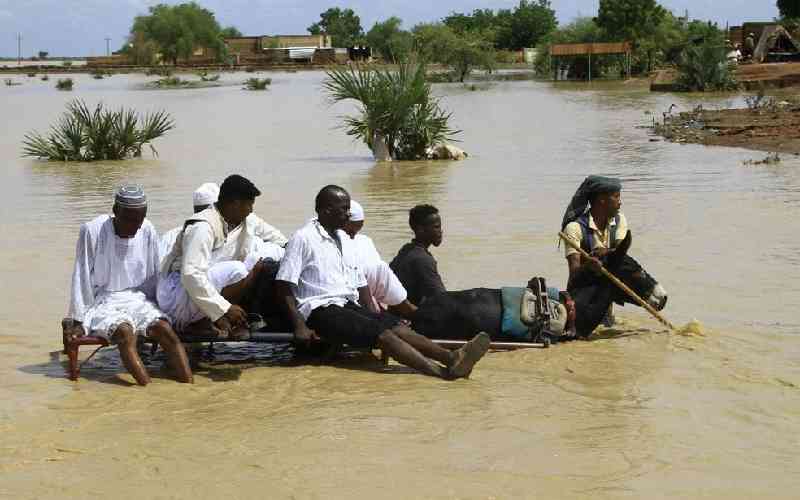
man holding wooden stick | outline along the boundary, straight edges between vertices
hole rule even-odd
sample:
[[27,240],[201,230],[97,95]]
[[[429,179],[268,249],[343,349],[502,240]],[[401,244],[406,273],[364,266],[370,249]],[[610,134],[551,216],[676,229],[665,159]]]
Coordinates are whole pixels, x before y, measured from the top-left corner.
[[[592,257],[585,259],[578,251],[566,244],[565,253],[569,270],[568,290],[584,272],[598,272],[602,265],[601,259],[626,237],[628,231],[626,218],[621,212],[621,183],[619,179],[601,176],[591,175],[585,179],[576,192],[564,215],[561,227],[563,232],[577,245]],[[613,325],[613,316],[610,309],[605,322],[607,326]]]

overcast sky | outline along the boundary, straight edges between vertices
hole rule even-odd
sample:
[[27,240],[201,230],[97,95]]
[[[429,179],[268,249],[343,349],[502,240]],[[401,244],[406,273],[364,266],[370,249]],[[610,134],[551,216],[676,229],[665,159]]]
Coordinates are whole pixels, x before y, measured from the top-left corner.
[[[21,33],[23,57],[29,57],[42,50],[58,55],[92,56],[105,54],[105,37],[110,37],[112,50],[118,49],[124,41],[134,17],[147,11],[147,6],[159,3],[181,4],[181,0],[0,0],[0,57],[17,57],[17,34]],[[305,33],[308,26],[318,20],[319,13],[332,6],[350,7],[360,16],[364,29],[368,30],[374,22],[394,15],[403,19],[405,28],[420,22],[438,20],[452,12],[470,12],[476,8],[508,8],[518,4],[517,0],[351,0],[344,2],[329,0],[199,0],[201,5],[213,11],[222,25],[235,25],[246,35]],[[746,20],[770,20],[778,15],[774,0],[660,0],[660,4],[681,15],[688,8],[691,18],[715,20],[722,26],[739,24]],[[566,23],[579,15],[596,15],[599,0],[552,0],[560,23]]]

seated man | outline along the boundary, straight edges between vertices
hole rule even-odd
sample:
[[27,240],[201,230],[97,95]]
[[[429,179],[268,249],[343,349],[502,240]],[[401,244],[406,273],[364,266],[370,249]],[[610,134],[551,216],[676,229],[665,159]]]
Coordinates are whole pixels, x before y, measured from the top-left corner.
[[363,208],[356,200],[350,200],[350,217],[344,229],[353,241],[357,264],[363,269],[368,284],[370,299],[366,305],[372,312],[380,312],[383,306],[387,306],[390,311],[410,320],[417,308],[407,300],[407,292],[387,263],[382,260],[371,238],[359,232],[363,229],[365,216]]
[[408,292],[408,300],[418,306],[427,298],[446,291],[445,287],[439,274],[436,261],[428,249],[431,245],[438,247],[442,241],[442,229],[441,218],[437,209],[430,205],[418,205],[411,209],[409,215],[409,224],[415,235],[411,242],[403,246],[389,265]]
[[[269,224],[253,212],[246,219],[248,229],[257,237],[252,240],[255,246],[247,255],[269,258],[278,261],[283,257],[283,250],[288,240],[279,230]],[[195,214],[201,212],[217,202],[220,188],[216,183],[207,182],[201,185],[193,194],[193,210]],[[162,259],[169,254],[184,226],[178,226],[162,235],[159,245]],[[255,262],[250,263],[247,259],[245,262],[250,270]]]
[[[620,212],[621,204],[621,182],[615,178],[591,175],[585,179],[574,195],[562,221],[562,231],[592,257],[585,260],[578,251],[565,244],[565,253],[569,268],[568,290],[572,289],[588,271],[597,272],[602,264],[601,260],[626,237],[628,231],[626,217]],[[604,321],[607,326],[612,326],[614,321],[612,311],[609,307],[609,313]]]
[[398,318],[386,312],[376,313],[358,304],[367,304],[368,292],[366,280],[361,269],[355,261],[353,242],[342,230],[349,219],[350,195],[341,187],[329,185],[323,188],[316,197],[315,208],[318,217],[311,220],[293,235],[289,242],[277,276],[278,295],[282,298],[293,324],[297,342],[308,343],[318,338],[328,343],[367,348],[379,347],[387,355],[401,363],[428,375],[449,379],[468,377],[474,365],[489,349],[489,337],[484,333],[479,334],[457,351],[449,351],[438,346],[401,323]]
[[111,343],[117,345],[123,364],[139,385],[147,385],[151,380],[136,350],[136,335],[147,336],[157,341],[166,352],[169,362],[179,381],[189,383],[193,380],[185,350],[167,320],[167,316],[154,303],[158,270],[158,236],[152,224],[145,218],[147,210],[146,196],[140,186],[122,186],[116,193],[112,216],[102,215],[81,226],[76,251],[76,258],[72,279],[69,311],[64,323],[64,335],[68,338],[80,337],[88,333],[105,338]]
[[250,181],[239,175],[230,175],[223,183],[220,189],[218,202],[187,219],[170,252],[161,262],[161,271],[164,276],[158,286],[158,304],[175,319],[176,328],[187,333],[214,334],[222,338],[229,336],[239,339],[247,336],[247,320],[245,311],[240,305],[250,291],[263,269],[263,261],[255,262],[249,273],[244,262],[253,246],[255,238],[246,226],[246,218],[251,213],[255,199],[261,193]]

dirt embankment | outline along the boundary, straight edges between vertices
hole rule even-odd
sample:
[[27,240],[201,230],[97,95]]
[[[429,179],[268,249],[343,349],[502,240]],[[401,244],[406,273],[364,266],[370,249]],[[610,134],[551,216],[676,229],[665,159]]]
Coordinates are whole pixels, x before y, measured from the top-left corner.
[[[748,90],[763,88],[780,88],[800,85],[800,63],[786,63],[750,64],[741,64],[736,68],[735,77],[741,87]],[[651,90],[669,92],[679,90],[676,85],[677,73],[674,69],[664,69],[656,72],[651,79]]]
[[704,110],[700,108],[674,116],[665,116],[663,124],[655,124],[654,129],[655,133],[672,142],[738,147],[770,152],[800,154],[800,104],[792,104],[785,101],[777,102],[771,101],[748,109]]

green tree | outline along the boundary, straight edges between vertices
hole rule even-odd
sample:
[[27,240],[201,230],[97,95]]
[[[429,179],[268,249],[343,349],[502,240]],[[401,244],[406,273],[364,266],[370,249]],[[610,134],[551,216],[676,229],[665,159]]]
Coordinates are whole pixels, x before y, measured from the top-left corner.
[[382,22],[376,22],[367,34],[366,37],[367,44],[386,61],[396,63],[406,61],[412,50],[414,41],[412,34],[402,29],[402,20],[394,16]]
[[472,31],[468,30],[460,33],[453,31],[447,24],[421,24],[416,26],[413,31],[414,37],[414,45],[417,52],[427,61],[444,64],[451,70],[458,81],[463,82],[473,69],[479,67],[488,71],[492,69],[494,64],[494,49],[491,41],[483,36],[481,31],[476,30]]
[[554,30],[558,26],[555,12],[551,7],[551,0],[521,0],[514,10],[506,9],[500,9],[496,13],[490,9],[475,9],[472,14],[453,13],[441,21],[455,32],[461,34],[468,32],[480,32],[482,38],[491,40],[494,44],[495,48],[509,50],[519,50],[526,47],[536,47],[543,37]]
[[678,77],[676,82],[681,89],[688,91],[723,91],[736,89],[737,84],[730,66],[727,60],[727,51],[725,47],[711,41],[706,41],[699,45],[689,44],[681,55],[677,68],[678,72]]
[[360,19],[352,9],[341,9],[336,7],[331,8],[320,14],[320,21],[311,25],[307,29],[309,33],[317,35],[324,33],[331,36],[333,46],[347,48],[359,45],[363,39],[364,34]]
[[621,41],[631,41],[635,44],[655,31],[665,16],[667,11],[654,0],[600,0],[598,15],[596,19],[597,25],[604,29],[610,39]]
[[233,26],[229,26],[224,28],[220,31],[220,35],[223,39],[225,38],[229,38],[242,37],[243,35],[241,31],[237,28]]
[[221,35],[221,29],[212,12],[201,7],[195,1],[172,6],[164,4],[159,4],[149,8],[149,15],[137,16],[134,20],[131,32],[135,39],[138,34],[142,35],[142,39],[147,42],[153,42],[157,47],[163,58],[177,64],[179,58],[189,58],[197,47],[204,47],[216,50],[219,59],[224,57],[224,46]]
[[800,0],[777,0],[776,4],[778,9],[781,16],[785,18],[796,18],[800,17]]

